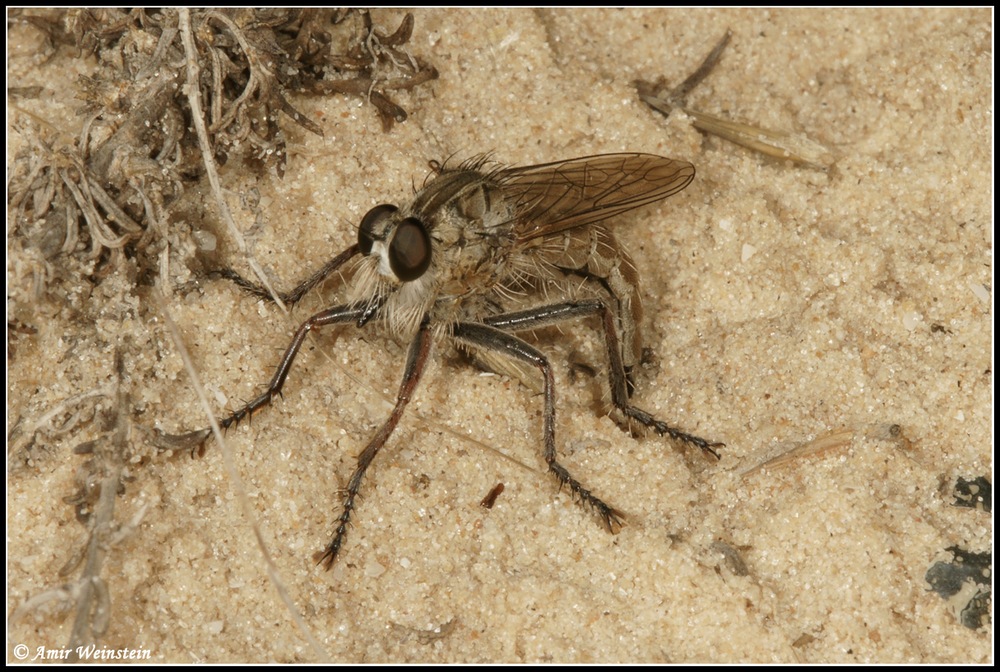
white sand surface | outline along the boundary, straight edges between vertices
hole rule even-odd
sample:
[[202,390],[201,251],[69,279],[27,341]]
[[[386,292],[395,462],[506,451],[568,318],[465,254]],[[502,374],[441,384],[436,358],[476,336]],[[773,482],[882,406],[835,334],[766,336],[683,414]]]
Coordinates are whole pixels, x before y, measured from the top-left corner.
[[[375,203],[404,201],[427,175],[427,160],[489,152],[502,162],[523,165],[609,152],[650,152],[693,162],[698,177],[682,194],[622,217],[615,227],[643,275],[647,341],[657,359],[637,376],[636,404],[691,432],[726,443],[719,463],[654,436],[632,439],[599,411],[603,379],[569,375],[571,357],[602,368],[600,337],[586,322],[536,336],[557,369],[559,450],[577,477],[629,517],[620,535],[609,535],[544,471],[540,397],[515,380],[480,373],[443,345],[400,426],[369,472],[340,561],[327,573],[312,558],[328,541],[356,455],[388,412],[402,373],[404,346],[351,328],[310,336],[278,404],[226,438],[281,584],[318,645],[311,645],[274,586],[217,444],[201,458],[155,456],[136,466],[115,511],[123,523],[148,506],[136,530],[109,551],[103,569],[112,608],[102,648],[147,650],[155,662],[666,662],[991,663],[993,629],[968,630],[923,579],[951,544],[979,551],[992,547],[991,516],[951,505],[954,479],[992,474],[992,13],[988,10],[418,10],[411,50],[440,70],[440,80],[395,97],[411,116],[384,135],[371,105],[343,96],[294,100],[326,133],[321,139],[287,123],[290,153],[286,176],[249,176],[233,161],[221,174],[238,222],[249,229],[254,215],[239,208],[239,193],[260,190],[264,227],[253,243],[258,261],[287,289],[353,241],[358,219]],[[136,424],[176,431],[204,426],[205,418],[149,286],[135,294],[124,319],[111,277],[78,308],[40,299],[9,363],[7,423],[32,423],[73,394],[112,389],[114,348],[127,337],[133,345],[127,365]],[[247,297],[226,281],[201,279],[197,291],[175,292],[167,304],[218,413],[252,397],[270,377],[295,327],[313,311],[344,298],[334,281],[289,314]],[[83,434],[61,435],[8,463],[7,611],[70,580],[58,570],[84,542],[84,530],[64,500],[84,459],[70,449],[99,434],[86,424]],[[698,131],[684,113],[665,119],[637,100],[632,79],[685,78],[729,27],[734,37],[719,66],[688,98],[691,108],[764,127],[802,133],[831,148],[835,159],[826,171],[772,159]],[[30,69],[16,50],[8,71],[20,85],[43,83],[56,98],[18,105],[73,125],[75,73],[71,53]],[[69,641],[74,615],[49,603],[8,630],[8,662],[17,662],[15,648],[59,650]],[[205,189],[179,223],[215,233],[223,262],[240,263]],[[8,245],[8,294],[33,280]],[[478,504],[497,481],[506,484],[492,511]],[[379,9],[375,20],[394,29],[403,14]],[[755,468],[803,446],[806,454]],[[31,41],[26,28],[9,29],[9,37]]]

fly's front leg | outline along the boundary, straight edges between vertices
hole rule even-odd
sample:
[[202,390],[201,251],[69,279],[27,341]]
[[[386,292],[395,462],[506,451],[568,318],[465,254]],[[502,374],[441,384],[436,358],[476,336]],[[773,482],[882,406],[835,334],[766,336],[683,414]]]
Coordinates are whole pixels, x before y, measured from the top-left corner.
[[523,331],[553,325],[570,319],[598,315],[602,321],[609,366],[609,381],[613,403],[625,416],[651,428],[658,433],[695,446],[719,459],[719,454],[715,449],[725,444],[710,441],[682,431],[669,425],[630,403],[626,375],[613,313],[603,301],[595,299],[582,301],[560,303],[522,311],[489,317],[483,322],[505,331]]
[[[286,294],[278,292],[278,296],[286,306],[292,306],[297,302],[307,293],[323,281],[341,266],[359,252],[359,246],[354,244],[332,259],[301,284]],[[218,271],[221,276],[233,282],[245,291],[264,300],[274,302],[274,296],[264,287],[244,278],[231,269],[227,268]]]
[[577,481],[557,459],[555,437],[555,397],[553,373],[547,358],[540,352],[524,341],[493,326],[475,323],[460,323],[453,326],[453,336],[460,342],[473,347],[500,353],[525,362],[538,368],[543,375],[544,417],[544,456],[550,470],[562,485],[567,485],[582,505],[589,506],[596,511],[605,527],[612,533],[616,533],[624,523],[624,517],[621,512],[608,505]]
[[416,336],[410,345],[403,378],[392,413],[358,457],[356,470],[349,481],[341,515],[338,521],[337,528],[331,541],[319,559],[328,571],[331,568],[343,543],[361,484],[367,469],[396,427],[420,380],[428,362],[431,346],[433,340],[429,320],[425,317]]
[[[275,396],[280,394],[293,363],[306,337],[313,329],[333,324],[356,322],[360,326],[369,319],[375,309],[368,303],[355,303],[336,307],[317,313],[304,322],[297,330],[269,384],[263,393],[245,405],[219,421],[220,427],[224,430],[249,418],[255,413],[272,402]],[[162,448],[171,449],[182,447],[189,447],[193,453],[204,451],[204,444],[211,435],[211,427],[180,435],[161,434],[157,441]]]

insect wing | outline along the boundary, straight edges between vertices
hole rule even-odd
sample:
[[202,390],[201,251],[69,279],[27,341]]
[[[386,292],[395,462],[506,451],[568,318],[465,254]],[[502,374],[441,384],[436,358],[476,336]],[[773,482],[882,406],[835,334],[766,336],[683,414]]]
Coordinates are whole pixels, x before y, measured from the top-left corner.
[[634,153],[598,155],[533,166],[512,168],[499,171],[497,175],[508,198],[517,203],[516,237],[523,241],[598,222],[638,207],[659,201],[684,189],[694,179],[695,167],[688,162],[647,154]]

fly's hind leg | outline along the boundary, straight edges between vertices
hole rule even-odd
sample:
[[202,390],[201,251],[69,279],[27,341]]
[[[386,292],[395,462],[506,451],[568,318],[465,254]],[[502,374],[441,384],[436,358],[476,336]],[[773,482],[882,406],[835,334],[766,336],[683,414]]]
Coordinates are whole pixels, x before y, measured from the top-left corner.
[[719,459],[716,448],[724,446],[724,443],[711,442],[671,426],[630,403],[626,371],[623,360],[614,314],[604,301],[596,299],[559,303],[518,312],[488,317],[484,322],[503,331],[519,331],[535,329],[560,323],[572,319],[596,315],[601,318],[609,367],[609,380],[613,404],[624,416],[654,430],[658,433],[695,446]]
[[624,515],[600,499],[573,477],[557,459],[555,437],[555,400],[554,379],[551,367],[546,357],[536,349],[519,338],[495,326],[477,323],[460,323],[453,326],[452,333],[456,340],[465,345],[502,354],[525,362],[539,369],[543,375],[544,417],[544,456],[549,469],[562,485],[567,485],[580,504],[593,509],[609,532],[617,533],[624,523]]

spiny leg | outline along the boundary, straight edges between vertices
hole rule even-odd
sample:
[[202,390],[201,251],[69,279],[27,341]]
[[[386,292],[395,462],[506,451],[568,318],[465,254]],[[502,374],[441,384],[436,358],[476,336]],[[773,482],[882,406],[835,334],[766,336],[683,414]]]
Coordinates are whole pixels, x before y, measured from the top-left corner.
[[595,315],[601,316],[609,365],[609,381],[614,405],[626,416],[652,429],[658,433],[695,446],[719,459],[719,455],[715,448],[725,446],[721,443],[711,442],[673,427],[657,419],[649,413],[631,404],[629,400],[626,374],[623,364],[619,342],[612,311],[604,302],[598,299],[559,303],[527,310],[489,317],[483,322],[505,331],[517,331],[534,329],[559,323],[574,318]]
[[570,475],[569,471],[557,460],[555,437],[555,402],[554,379],[550,364],[543,354],[519,338],[487,324],[469,323],[458,323],[453,328],[453,336],[459,341],[477,348],[490,350],[521,360],[538,368],[543,373],[544,419],[544,456],[550,470],[562,485],[567,485],[581,504],[593,508],[609,532],[616,533],[624,523],[624,515],[604,502]]
[[383,447],[398,423],[420,380],[428,362],[431,345],[433,340],[429,320],[425,317],[416,336],[410,345],[403,378],[392,413],[358,457],[357,466],[348,484],[342,512],[333,537],[320,559],[327,570],[331,568],[343,543],[361,484],[366,471],[379,451]]
[[[358,244],[354,244],[329,261],[305,281],[289,292],[277,294],[283,303],[290,307],[300,300],[303,296],[319,284],[346,262],[359,252]],[[217,272],[223,277],[233,282],[245,291],[267,301],[274,302],[274,296],[265,288],[244,278],[231,269],[225,268]]]
[[[361,324],[369,319],[373,309],[370,303],[355,303],[335,307],[313,315],[298,328],[268,386],[259,396],[227,416],[219,420],[220,427],[224,430],[241,422],[272,402],[275,396],[280,394],[296,356],[309,332],[316,328],[334,324],[353,322]],[[190,447],[192,454],[197,450],[203,448],[204,444],[211,435],[211,427],[179,435],[171,435],[161,434],[157,439],[162,448],[172,449],[180,447]]]

